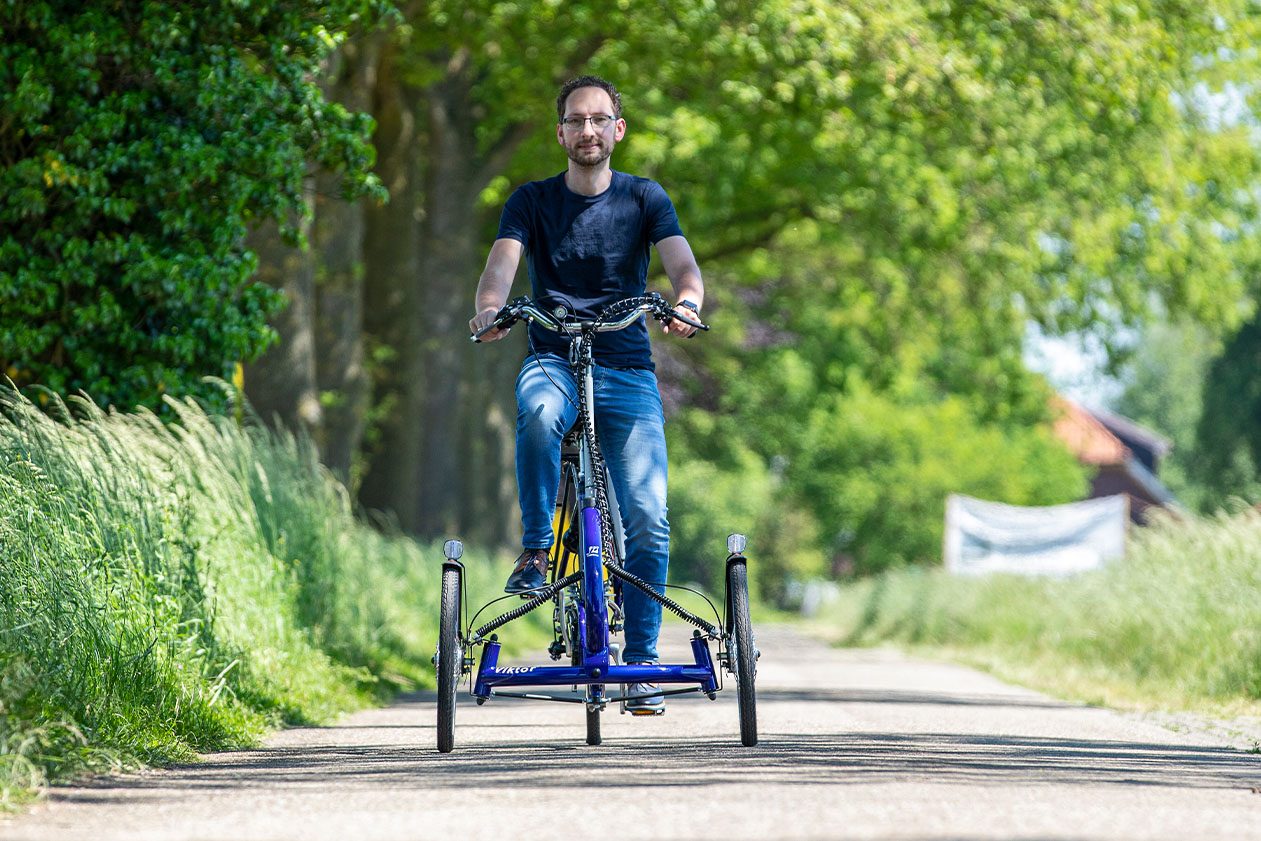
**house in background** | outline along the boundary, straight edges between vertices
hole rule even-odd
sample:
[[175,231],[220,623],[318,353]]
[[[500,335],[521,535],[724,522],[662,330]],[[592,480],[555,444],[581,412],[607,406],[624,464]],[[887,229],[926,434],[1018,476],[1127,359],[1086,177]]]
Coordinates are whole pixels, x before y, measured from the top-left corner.
[[1180,510],[1177,500],[1158,478],[1160,461],[1172,448],[1169,440],[1119,415],[1100,410],[1089,410],[1061,396],[1056,399],[1054,407],[1059,414],[1054,426],[1054,431],[1081,463],[1096,469],[1088,499],[1123,494],[1129,498],[1130,519],[1137,524],[1145,524],[1150,509]]

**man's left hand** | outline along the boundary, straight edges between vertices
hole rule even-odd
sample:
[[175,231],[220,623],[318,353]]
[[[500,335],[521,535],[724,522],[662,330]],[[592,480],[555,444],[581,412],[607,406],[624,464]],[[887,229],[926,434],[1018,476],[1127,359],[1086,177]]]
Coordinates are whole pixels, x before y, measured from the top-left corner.
[[[676,318],[663,324],[663,332],[684,338],[692,336],[699,329]],[[694,322],[701,322],[699,314],[687,307],[674,307],[675,313]]]

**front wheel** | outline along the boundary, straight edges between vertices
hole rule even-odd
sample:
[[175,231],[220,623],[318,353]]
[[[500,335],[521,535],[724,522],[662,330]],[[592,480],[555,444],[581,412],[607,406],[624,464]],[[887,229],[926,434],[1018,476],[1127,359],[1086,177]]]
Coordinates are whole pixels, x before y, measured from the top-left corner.
[[602,741],[600,715],[600,710],[588,708],[586,712],[586,743],[589,745],[600,745]]
[[438,690],[437,711],[437,744],[439,752],[450,753],[454,746],[454,725],[457,688],[462,668],[462,653],[459,636],[459,612],[462,578],[460,568],[453,566],[443,567],[441,593],[439,638],[436,662]]
[[730,639],[728,645],[730,662],[736,673],[741,741],[744,746],[754,746],[758,742],[755,685],[757,653],[754,644],[750,617],[746,565],[742,562],[728,563],[727,578]]
[[[598,745],[602,743],[600,708],[593,709],[588,706],[585,711],[586,741],[588,745]],[[571,657],[571,665],[578,666],[582,665],[582,647],[577,630],[578,626],[576,612],[569,614],[568,624],[569,628],[568,633]]]

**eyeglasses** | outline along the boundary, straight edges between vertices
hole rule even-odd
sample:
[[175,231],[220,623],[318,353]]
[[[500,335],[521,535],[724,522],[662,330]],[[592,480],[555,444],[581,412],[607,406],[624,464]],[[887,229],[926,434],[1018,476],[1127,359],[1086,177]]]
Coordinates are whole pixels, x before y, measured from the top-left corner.
[[565,117],[561,122],[564,128],[569,131],[581,131],[584,127],[586,122],[590,121],[593,129],[597,131],[602,131],[615,121],[615,116],[604,114],[598,114],[587,117]]

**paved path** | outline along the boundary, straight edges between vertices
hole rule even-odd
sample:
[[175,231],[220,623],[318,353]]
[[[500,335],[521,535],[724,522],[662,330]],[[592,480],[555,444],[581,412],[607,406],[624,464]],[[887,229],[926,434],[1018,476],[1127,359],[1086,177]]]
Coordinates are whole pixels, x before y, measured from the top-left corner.
[[276,734],[262,750],[212,755],[199,765],[102,780],[90,786],[56,789],[43,805],[0,827],[0,839],[129,839],[552,839],[587,834],[624,839],[848,838],[915,839],[1261,839],[1261,757],[1102,710],[1062,704],[961,667],[917,661],[886,651],[831,650],[782,629],[760,634],[759,702],[763,743],[751,750],[740,747],[733,691],[710,703],[702,698],[672,699],[666,716],[649,720],[605,713],[605,745],[586,747],[579,707],[507,700],[458,709],[455,754],[435,753],[433,696],[412,696],[386,709],[361,712],[330,728],[295,729]]

